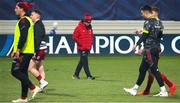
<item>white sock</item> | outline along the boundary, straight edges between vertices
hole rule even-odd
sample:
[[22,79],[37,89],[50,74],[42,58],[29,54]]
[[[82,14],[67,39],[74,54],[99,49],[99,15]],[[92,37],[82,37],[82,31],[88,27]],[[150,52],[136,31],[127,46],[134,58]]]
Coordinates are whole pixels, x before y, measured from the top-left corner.
[[133,88],[137,90],[139,87],[136,83]]
[[161,86],[163,87],[160,87],[160,89],[162,92],[166,92],[166,90],[165,86]]
[[43,84],[45,80],[43,79],[41,79],[40,82],[40,84]]

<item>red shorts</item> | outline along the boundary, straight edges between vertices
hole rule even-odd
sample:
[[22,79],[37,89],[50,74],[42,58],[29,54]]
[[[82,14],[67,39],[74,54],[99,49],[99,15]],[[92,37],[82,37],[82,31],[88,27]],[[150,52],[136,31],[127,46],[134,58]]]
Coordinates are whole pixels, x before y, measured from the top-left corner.
[[36,53],[35,58],[33,59],[40,61],[40,60],[44,60],[45,59],[46,49],[42,49],[37,52]]

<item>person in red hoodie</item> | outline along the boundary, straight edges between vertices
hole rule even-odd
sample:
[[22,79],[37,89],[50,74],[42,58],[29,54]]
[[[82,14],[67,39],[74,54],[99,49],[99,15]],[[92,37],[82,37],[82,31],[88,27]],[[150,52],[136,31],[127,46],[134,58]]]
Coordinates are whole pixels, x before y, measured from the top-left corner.
[[92,24],[91,26],[92,16],[89,14],[85,14],[83,19],[80,21],[78,25],[75,29],[73,33],[73,38],[72,36],[73,40],[77,43],[77,48],[80,55],[80,59],[75,71],[74,75],[71,77],[74,79],[80,79],[79,74],[82,68],[83,67],[86,74],[88,80],[93,80],[96,78],[92,76],[89,69],[88,60],[88,55],[90,51],[93,44],[93,37],[94,39],[93,33]]

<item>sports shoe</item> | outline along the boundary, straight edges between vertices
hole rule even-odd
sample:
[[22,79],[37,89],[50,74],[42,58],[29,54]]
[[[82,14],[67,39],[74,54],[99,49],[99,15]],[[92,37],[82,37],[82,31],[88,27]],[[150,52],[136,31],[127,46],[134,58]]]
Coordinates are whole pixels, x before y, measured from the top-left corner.
[[173,84],[169,89],[169,95],[172,96],[173,96],[176,90],[176,84],[174,82]]
[[80,77],[75,75],[74,76],[73,74],[72,79],[80,79]]
[[125,92],[129,93],[134,96],[137,94],[137,89],[131,88],[127,89],[129,88],[122,88],[126,91]]
[[40,84],[40,87],[39,92],[43,92],[44,89],[48,86],[48,82],[46,81],[44,81],[44,82]]
[[137,94],[139,95],[149,95],[151,93],[148,91],[142,91]]
[[31,98],[31,99],[35,99],[34,98],[39,91],[41,89],[37,86],[36,85],[34,90],[31,90],[32,95]]
[[12,100],[13,103],[24,103],[28,102],[28,101],[27,97],[26,99],[22,99],[20,98],[16,100]]
[[91,76],[86,78],[88,79],[86,80],[95,80],[95,77]]
[[165,92],[161,91],[161,92],[155,95],[152,96],[155,96],[164,97],[168,97],[168,92]]

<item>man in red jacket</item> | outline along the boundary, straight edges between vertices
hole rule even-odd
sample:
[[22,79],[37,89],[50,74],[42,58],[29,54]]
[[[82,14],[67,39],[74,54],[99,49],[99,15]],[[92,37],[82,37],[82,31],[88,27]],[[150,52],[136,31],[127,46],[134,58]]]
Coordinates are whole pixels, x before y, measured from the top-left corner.
[[78,51],[80,55],[80,59],[75,71],[74,75],[71,77],[74,79],[80,79],[79,74],[82,68],[83,67],[86,74],[88,80],[93,80],[96,78],[92,76],[89,69],[88,60],[88,55],[91,48],[93,44],[93,30],[91,25],[92,17],[91,15],[87,14],[85,14],[84,17],[84,19],[80,21],[78,25],[75,29],[73,33],[73,40],[77,43]]

